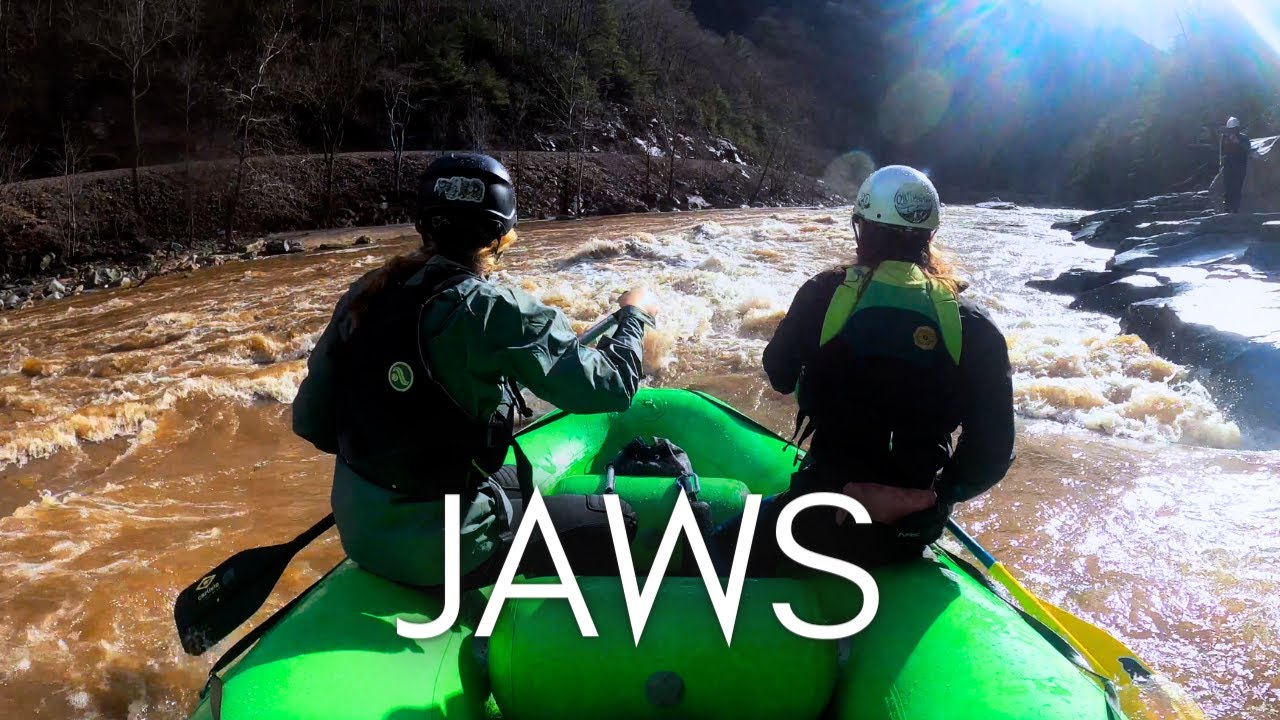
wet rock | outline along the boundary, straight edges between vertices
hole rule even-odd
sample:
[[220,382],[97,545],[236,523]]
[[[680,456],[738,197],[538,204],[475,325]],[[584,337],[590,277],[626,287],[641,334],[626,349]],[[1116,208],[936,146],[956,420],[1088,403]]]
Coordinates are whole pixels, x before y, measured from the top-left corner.
[[1121,278],[1106,285],[1082,292],[1068,307],[1074,309],[1098,312],[1120,317],[1131,304],[1152,299],[1172,297],[1178,288],[1149,275],[1137,274]]
[[1280,272],[1280,241],[1265,241],[1250,245],[1244,256],[1244,262],[1258,270],[1273,272]]
[[1087,225],[1093,223],[1100,223],[1109,220],[1117,214],[1123,211],[1123,207],[1114,209],[1105,210],[1084,216],[1075,221],[1064,221],[1054,224],[1054,229],[1065,229],[1075,232]]
[[239,252],[245,255],[256,255],[263,252],[266,241],[263,238],[252,242],[242,244],[239,249]]
[[90,287],[102,288],[111,287],[120,282],[123,277],[123,273],[115,267],[98,267],[93,270],[90,282]]
[[1202,218],[1195,224],[1199,231],[1220,234],[1247,233],[1256,235],[1260,233],[1262,225],[1267,222],[1280,220],[1280,214],[1272,213],[1264,214],[1219,214]]
[[1154,299],[1135,303],[1128,308],[1120,321],[1123,332],[1136,334],[1149,344],[1155,352],[1175,362],[1199,366],[1210,371],[1210,381],[1217,396],[1227,402],[1234,415],[1252,423],[1259,423],[1271,427],[1280,427],[1280,347],[1273,343],[1224,331],[1208,325],[1186,322],[1179,314],[1172,299]]
[[368,245],[373,243],[373,240],[367,235],[362,235],[355,239],[353,244],[357,246]]
[[1250,244],[1248,235],[1204,235],[1181,232],[1156,236],[1129,250],[1119,253],[1108,262],[1108,268],[1124,272],[1135,272],[1139,270],[1190,264],[1204,264],[1228,262],[1236,262],[1242,259]]
[[323,243],[312,250],[315,252],[320,252],[340,250],[346,249],[346,246],[341,244],[327,243]]
[[56,294],[60,297],[67,292],[67,287],[56,278],[51,280],[46,287],[46,295],[52,295]]
[[297,253],[305,251],[300,242],[296,240],[284,238],[277,238],[266,241],[263,247],[263,254],[270,256]]
[[1012,202],[1002,201],[997,197],[987,201],[978,203],[974,206],[982,209],[1003,210],[1016,210],[1020,208]]
[[1260,236],[1262,240],[1272,242],[1280,242],[1280,220],[1264,222],[1260,228]]
[[11,292],[3,297],[3,306],[7,309],[13,310],[22,302],[22,298],[17,293]]
[[1110,270],[1095,271],[1078,268],[1073,268],[1052,279],[1040,279],[1028,281],[1027,286],[1047,292],[1059,294],[1077,295],[1083,292],[1094,289],[1113,282],[1122,277],[1123,273]]

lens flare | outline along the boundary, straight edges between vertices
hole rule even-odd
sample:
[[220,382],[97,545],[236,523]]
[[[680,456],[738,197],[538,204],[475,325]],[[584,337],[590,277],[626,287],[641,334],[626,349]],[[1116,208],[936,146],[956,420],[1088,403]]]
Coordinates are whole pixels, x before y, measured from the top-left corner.
[[1277,56],[1280,56],[1280,13],[1274,4],[1274,0],[1229,0],[1230,5],[1234,7],[1241,17],[1248,22],[1259,36]]
[[854,150],[836,157],[827,165],[822,178],[831,189],[839,193],[852,202],[862,182],[877,169],[877,164],[868,153],[858,150]]
[[927,69],[913,70],[895,81],[886,94],[880,106],[879,117],[879,129],[884,136],[899,144],[908,144],[921,138],[936,127],[950,106],[952,90],[951,83],[939,72]]

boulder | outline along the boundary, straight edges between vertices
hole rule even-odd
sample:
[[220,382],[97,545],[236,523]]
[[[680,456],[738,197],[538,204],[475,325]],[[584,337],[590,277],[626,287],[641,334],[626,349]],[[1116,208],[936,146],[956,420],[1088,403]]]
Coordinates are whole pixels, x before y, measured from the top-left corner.
[[1169,233],[1150,238],[1145,242],[1131,249],[1115,255],[1107,264],[1108,269],[1131,273],[1142,269],[1170,267],[1181,265],[1239,261],[1244,255],[1251,243],[1249,237],[1242,235],[1201,235],[1189,233]]
[[1028,281],[1025,285],[1040,290],[1057,294],[1077,295],[1083,292],[1109,284],[1121,278],[1124,274],[1111,270],[1095,271],[1078,268],[1073,268],[1052,279],[1039,279]]
[[978,203],[974,206],[979,208],[997,210],[1016,210],[1020,208],[1012,202],[1001,201],[998,197],[987,201]]
[[251,242],[242,244],[239,249],[239,253],[254,255],[263,253],[266,240],[262,239]]
[[1261,338],[1249,338],[1207,325],[1186,322],[1179,314],[1172,299],[1152,299],[1130,305],[1121,319],[1121,331],[1138,335],[1158,354],[1175,362],[1199,366],[1211,372],[1209,378],[1217,397],[1225,401],[1236,416],[1248,422],[1262,424],[1273,428],[1280,427],[1280,346]]
[[1247,234],[1256,235],[1260,233],[1262,225],[1267,222],[1280,220],[1280,213],[1241,213],[1239,214],[1217,214],[1200,219],[1197,224],[1198,228],[1204,232],[1211,232],[1219,234]]
[[303,252],[305,250],[299,241],[286,238],[275,238],[266,241],[263,247],[263,254],[270,256],[297,253]]
[[113,267],[97,267],[93,270],[90,282],[90,287],[103,288],[110,287],[120,282],[123,277],[123,273],[119,270]]
[[1149,275],[1137,274],[1121,278],[1112,283],[1083,292],[1068,306],[1073,309],[1098,312],[1115,316],[1123,315],[1129,305],[1151,299],[1172,297],[1176,292],[1176,287]]
[[1260,238],[1265,241],[1280,243],[1280,221],[1269,221],[1263,223],[1260,229]]

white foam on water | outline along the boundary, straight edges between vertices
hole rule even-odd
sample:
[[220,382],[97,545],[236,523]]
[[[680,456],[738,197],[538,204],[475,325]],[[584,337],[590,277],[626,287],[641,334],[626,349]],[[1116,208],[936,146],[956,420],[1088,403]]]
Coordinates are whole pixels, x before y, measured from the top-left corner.
[[[0,411],[21,419],[0,430],[0,468],[51,456],[83,444],[127,437],[123,457],[154,441],[161,420],[186,398],[228,399],[240,403],[292,401],[306,372],[305,360],[328,320],[334,301],[357,277],[386,257],[372,254],[324,258],[295,269],[293,280],[254,270],[223,274],[203,288],[166,287],[163,313],[133,312],[122,322],[110,319],[123,307],[115,296],[92,307],[104,329],[84,336],[99,353],[83,353],[82,342],[60,345],[37,334],[12,345],[0,360],[10,373],[0,377]],[[660,382],[676,367],[713,375],[722,361],[739,374],[757,374],[759,354],[783,317],[798,287],[812,275],[850,260],[854,237],[845,213],[799,210],[696,223],[680,231],[652,233],[611,225],[576,243],[524,251],[493,278],[563,310],[579,331],[613,308],[618,296],[633,286],[649,286],[662,311],[646,342],[646,369]],[[990,312],[1008,334],[1019,413],[1123,437],[1228,447],[1240,446],[1242,434],[1184,369],[1161,360],[1136,338],[1121,336],[1109,318],[1065,310],[1066,299],[1023,287],[1026,278],[1048,276],[1097,252],[1047,230],[1052,214],[1025,210],[1002,227],[981,211],[953,206],[940,242],[973,285],[965,294]]]

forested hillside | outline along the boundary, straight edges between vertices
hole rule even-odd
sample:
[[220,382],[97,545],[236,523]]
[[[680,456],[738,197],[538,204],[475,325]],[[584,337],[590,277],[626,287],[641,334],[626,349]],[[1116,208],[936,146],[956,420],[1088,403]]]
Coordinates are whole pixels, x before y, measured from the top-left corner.
[[1277,131],[1278,52],[1234,9],[1208,7],[1182,18],[1184,31],[1166,53],[1122,31],[1092,29],[1023,0],[994,3],[907,3],[795,0],[0,0],[0,181],[198,159],[229,159],[237,164],[223,201],[232,215],[251,158],[272,154],[317,153],[332,167],[341,152],[469,148],[563,151],[565,196],[583,152],[608,151],[750,163],[784,174],[792,170],[849,182],[874,163],[907,162],[926,168],[952,194],[1015,192],[1056,201],[1101,205],[1208,180],[1216,160],[1215,128],[1229,115],[1241,116],[1253,136]]

